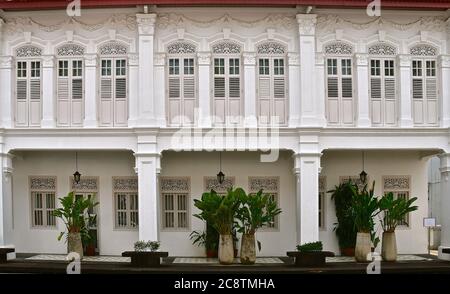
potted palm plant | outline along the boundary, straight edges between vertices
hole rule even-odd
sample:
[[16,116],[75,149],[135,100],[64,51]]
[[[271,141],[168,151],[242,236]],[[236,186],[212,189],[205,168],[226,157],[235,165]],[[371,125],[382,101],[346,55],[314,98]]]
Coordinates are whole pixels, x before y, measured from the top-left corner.
[[66,241],[68,244],[68,251],[78,253],[81,259],[83,256],[83,247],[82,240],[88,240],[91,238],[89,234],[89,228],[88,224],[92,223],[92,216],[86,212],[98,204],[98,202],[94,203],[91,198],[75,198],[73,192],[69,192],[67,196],[58,199],[62,207],[54,210],[53,215],[63,221],[66,227],[66,231],[60,233],[57,240],[61,240],[64,235],[66,236]]
[[[262,190],[255,194],[246,195],[243,189],[240,194],[240,206],[237,211],[238,227],[238,232],[242,233],[240,260],[242,264],[254,264],[256,260],[255,232],[260,228],[267,225],[273,224],[275,217],[281,213],[281,209],[277,208],[277,203],[267,194],[263,194]],[[258,247],[261,251],[261,244],[258,240]]]
[[359,189],[353,182],[349,180],[340,184],[333,190],[327,192],[331,194],[331,198],[334,200],[337,220],[334,230],[338,238],[339,245],[342,255],[347,256],[354,256],[355,247],[356,243],[356,238],[357,232],[355,228],[354,221],[351,212],[352,199],[353,193],[352,188]]
[[355,259],[359,262],[368,262],[367,256],[371,253],[372,241],[371,234],[374,227],[374,218],[379,212],[378,200],[374,195],[374,188],[375,182],[373,182],[372,188],[367,191],[367,184],[361,192],[354,188],[352,188],[353,193],[352,202],[352,214],[354,221],[355,227],[358,233],[357,234],[355,252]]
[[418,209],[418,207],[412,204],[418,199],[415,197],[410,199],[402,198],[395,198],[393,192],[386,193],[380,200],[379,203],[380,210],[384,213],[380,220],[383,228],[382,241],[382,257],[384,261],[397,261],[397,251],[395,229],[400,224],[407,224],[406,219],[407,214]]

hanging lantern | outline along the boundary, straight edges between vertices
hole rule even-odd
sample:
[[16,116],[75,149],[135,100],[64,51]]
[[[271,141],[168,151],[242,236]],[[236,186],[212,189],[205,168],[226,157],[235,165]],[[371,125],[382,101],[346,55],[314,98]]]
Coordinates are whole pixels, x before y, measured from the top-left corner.
[[225,174],[221,171],[217,174],[217,179],[220,185],[221,184],[224,182],[225,178]]
[[81,179],[81,175],[78,170],[78,155],[76,151],[76,171],[73,175],[74,177],[74,181],[77,185],[79,183]]

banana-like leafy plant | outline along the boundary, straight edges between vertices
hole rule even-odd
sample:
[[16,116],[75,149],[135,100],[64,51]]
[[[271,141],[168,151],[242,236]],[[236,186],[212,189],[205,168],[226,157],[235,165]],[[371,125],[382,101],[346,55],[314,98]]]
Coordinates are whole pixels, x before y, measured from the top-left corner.
[[352,215],[354,220],[354,224],[357,231],[363,233],[371,233],[374,227],[374,217],[380,213],[379,208],[378,200],[374,195],[374,190],[375,182],[373,182],[372,187],[367,191],[367,184],[361,192],[355,187],[351,187],[353,192],[352,203]]
[[93,223],[95,217],[87,213],[88,210],[94,207],[100,203],[96,202],[94,203],[91,198],[77,198],[74,196],[74,192],[69,192],[67,196],[59,199],[62,207],[54,210],[53,215],[58,218],[62,219],[66,227],[67,231],[65,232],[61,232],[58,237],[58,241],[61,240],[64,235],[68,236],[69,233],[80,233],[82,240],[89,240],[91,237],[89,233],[89,224]]
[[381,222],[384,232],[394,232],[397,226],[402,223],[405,223],[405,216],[409,213],[414,211],[418,209],[418,206],[414,206],[413,203],[418,199],[415,197],[410,199],[400,198],[395,198],[393,193],[389,192],[384,195],[379,201],[379,206],[384,215],[381,218]]

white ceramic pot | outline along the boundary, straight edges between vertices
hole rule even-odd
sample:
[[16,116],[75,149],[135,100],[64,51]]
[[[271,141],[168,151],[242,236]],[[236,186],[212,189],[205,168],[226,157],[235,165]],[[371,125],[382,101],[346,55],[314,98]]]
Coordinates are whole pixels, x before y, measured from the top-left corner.
[[230,233],[229,235],[220,235],[219,248],[218,255],[220,264],[226,264],[224,265],[232,264],[234,260],[234,254],[233,237]]
[[357,262],[370,262],[371,260],[367,258],[369,253],[370,255],[371,253],[371,240],[370,233],[364,233],[358,232],[357,235],[355,251],[355,258]]

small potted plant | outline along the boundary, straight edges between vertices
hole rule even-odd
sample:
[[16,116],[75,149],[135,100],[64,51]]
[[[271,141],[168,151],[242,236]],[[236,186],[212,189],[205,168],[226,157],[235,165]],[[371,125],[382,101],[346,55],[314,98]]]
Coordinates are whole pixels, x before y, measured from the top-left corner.
[[131,265],[135,267],[160,267],[161,257],[168,257],[168,252],[163,252],[159,251],[160,246],[160,242],[156,241],[138,241],[134,243],[134,251],[127,251],[122,253],[122,257],[131,257]]
[[315,267],[324,266],[326,262],[326,257],[333,257],[335,256],[333,252],[323,251],[323,245],[321,241],[314,242],[308,243],[301,245],[297,245],[297,251],[286,252],[288,256],[295,258],[295,266],[304,267]]
[[383,228],[382,241],[382,257],[384,261],[397,261],[397,251],[395,229],[401,223],[406,223],[405,218],[407,214],[418,209],[418,207],[412,204],[418,199],[415,197],[410,199],[400,198],[395,198],[392,192],[386,194],[380,199],[379,204],[380,210],[384,213],[380,220]]

